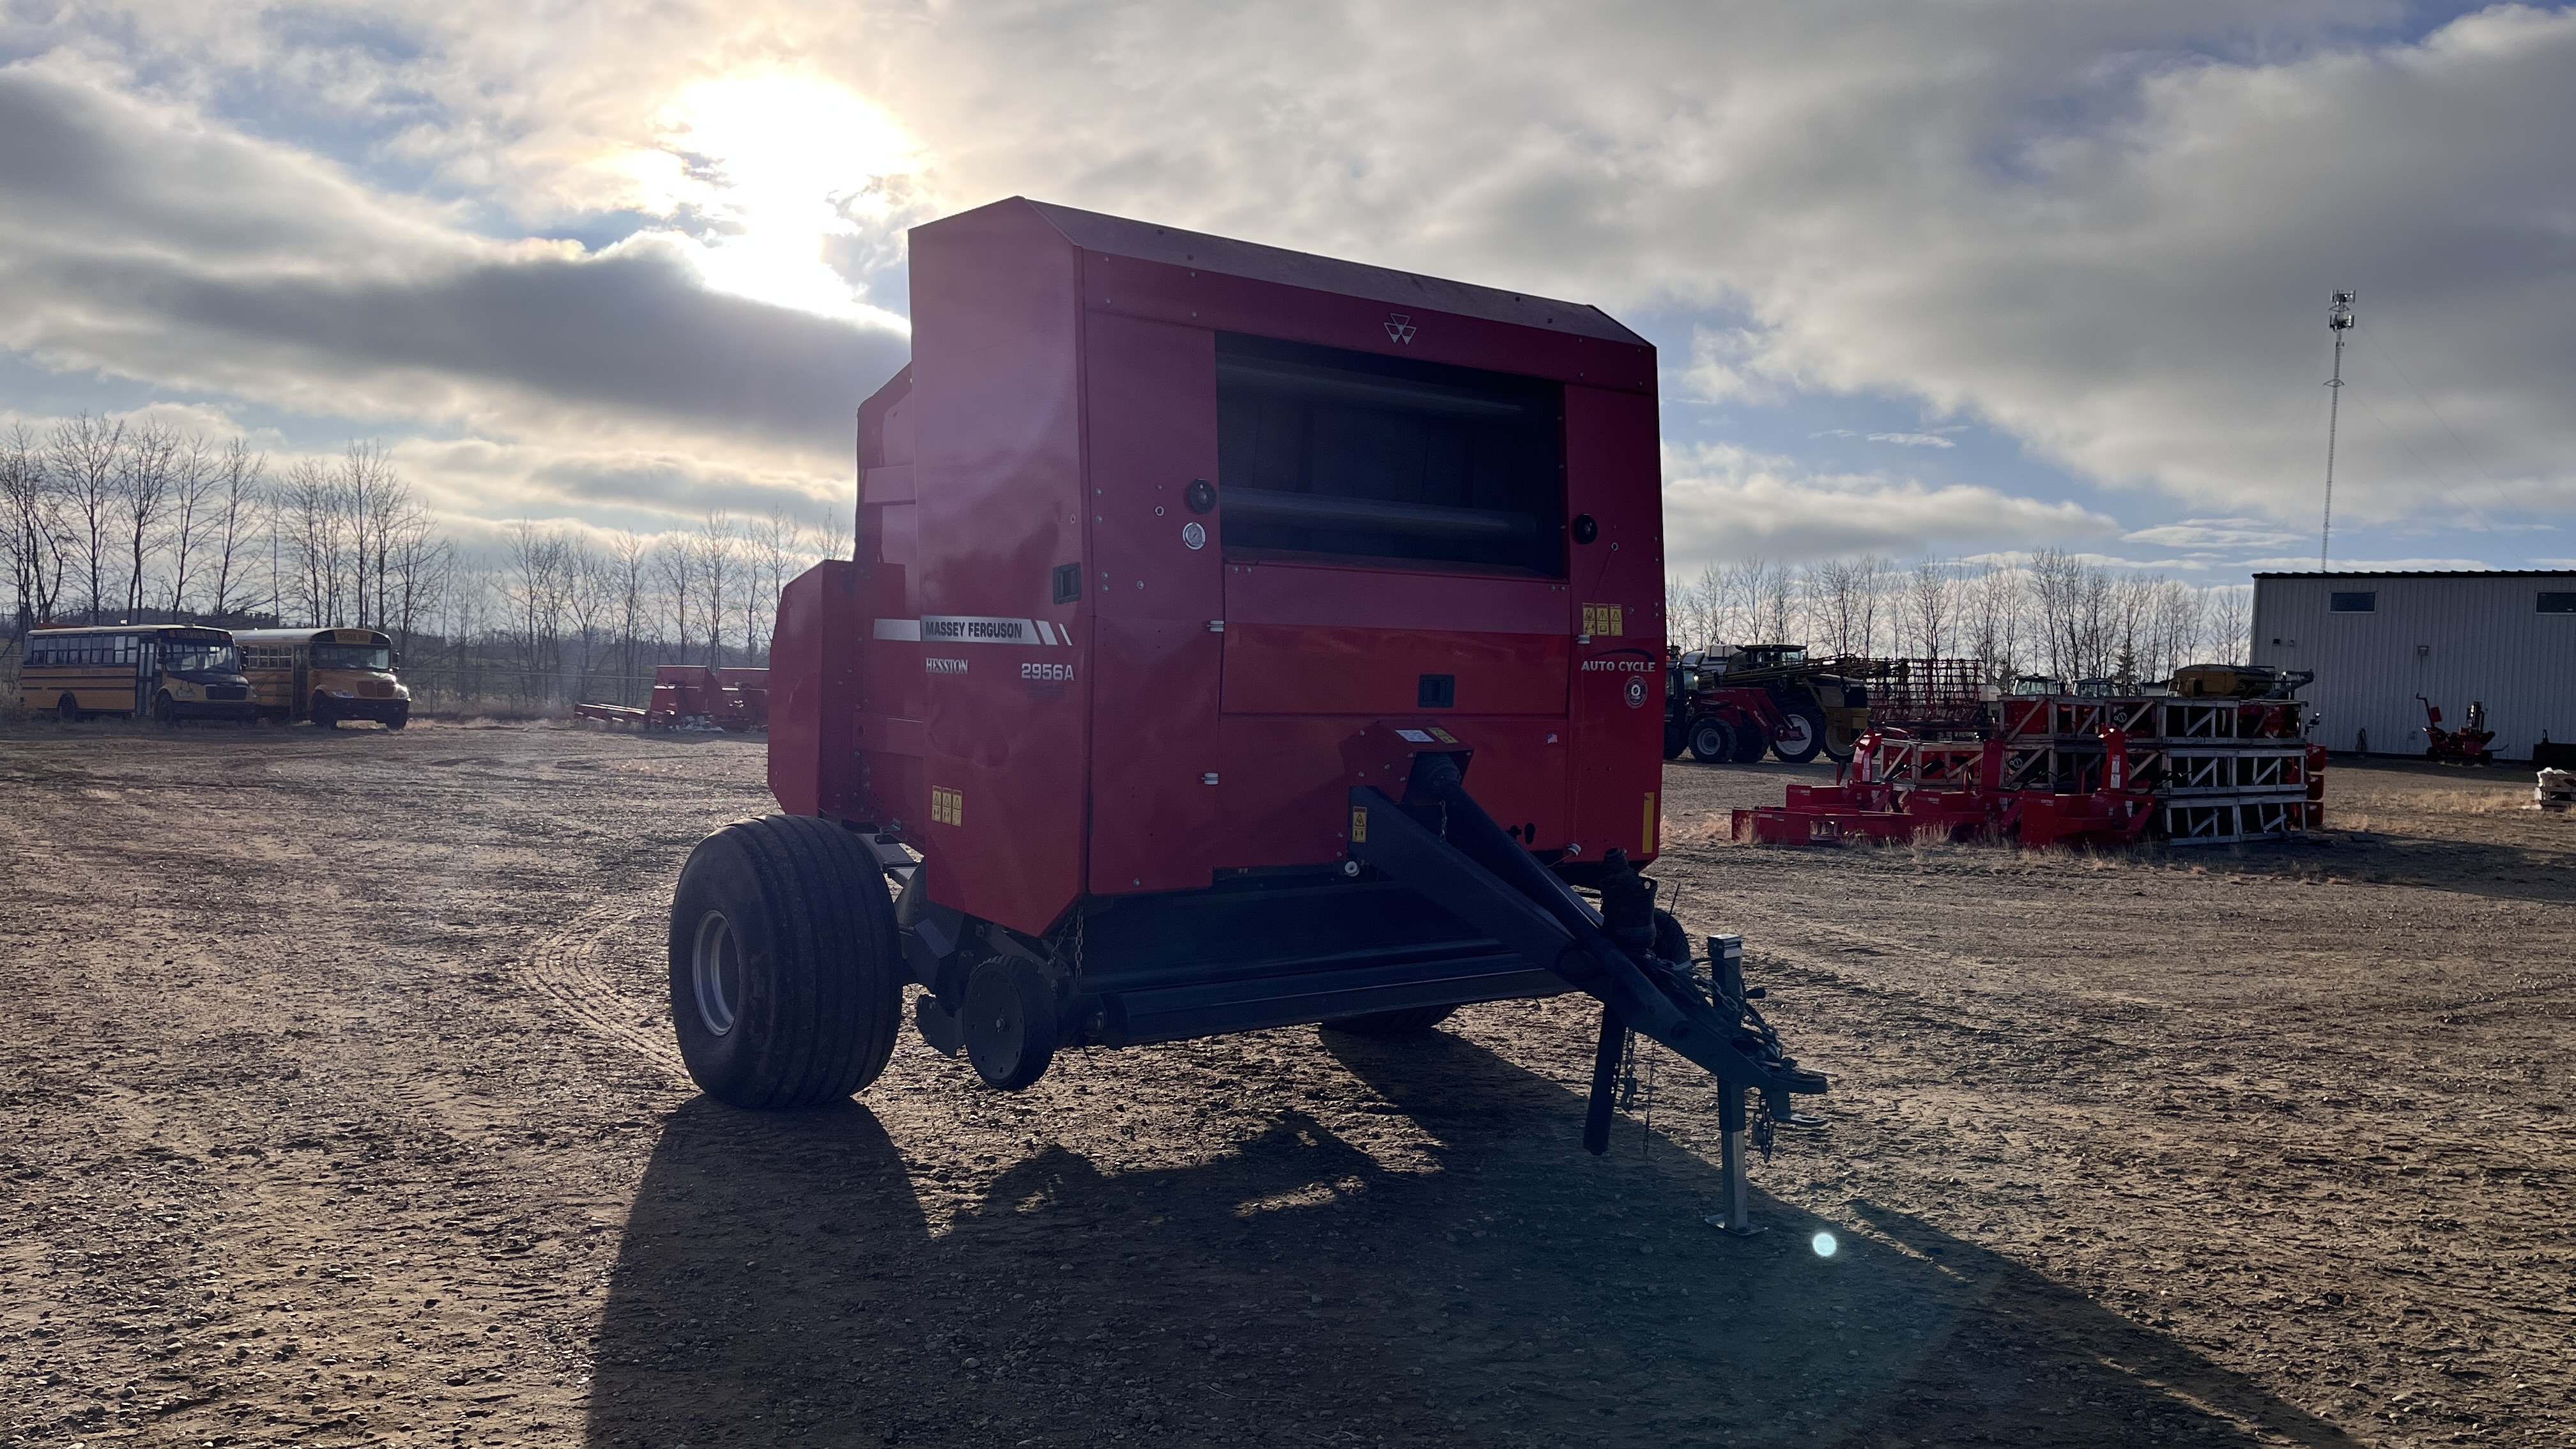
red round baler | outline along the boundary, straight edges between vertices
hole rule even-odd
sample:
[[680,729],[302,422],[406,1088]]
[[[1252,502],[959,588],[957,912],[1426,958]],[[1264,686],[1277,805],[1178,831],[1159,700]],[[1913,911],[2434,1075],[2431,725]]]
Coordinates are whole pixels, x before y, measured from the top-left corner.
[[859,409],[856,561],[820,563],[783,592],[770,662],[768,779],[785,815],[731,826],[698,846],[681,877],[670,935],[675,1018],[689,1068],[709,1094],[749,1108],[846,1097],[882,1071],[916,983],[915,1029],[1002,1089],[1034,1082],[1059,1048],[1122,1046],[1311,1022],[1382,1034],[1424,1030],[1462,1003],[1586,990],[1606,1003],[1589,1145],[1603,1143],[1620,1046],[1640,1030],[1718,1074],[1733,1146],[1751,1089],[1774,1119],[1825,1081],[1788,1058],[1745,994],[1730,937],[1696,951],[1635,870],[1657,854],[1665,657],[1656,352],[1597,309],[1011,199],[910,232],[914,360]]

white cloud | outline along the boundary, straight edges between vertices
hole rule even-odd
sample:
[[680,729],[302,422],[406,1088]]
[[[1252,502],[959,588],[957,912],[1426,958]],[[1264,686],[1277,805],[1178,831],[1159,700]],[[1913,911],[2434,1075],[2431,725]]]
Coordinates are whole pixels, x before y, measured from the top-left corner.
[[2132,530],[2122,535],[2124,541],[2195,550],[2220,551],[2284,547],[2301,541],[2298,535],[2285,532],[2269,520],[2249,518],[2188,518],[2179,523]]
[[[265,134],[325,146],[437,204],[315,190],[309,211],[221,207],[222,186],[135,172],[158,214],[113,218],[139,254],[127,270],[70,276],[115,301],[117,279],[188,277],[87,320],[50,308],[44,356],[321,406],[338,395],[465,418],[518,405],[675,411],[686,429],[717,429],[750,388],[715,387],[633,376],[625,334],[591,395],[564,397],[562,348],[530,377],[463,345],[424,359],[371,343],[352,368],[242,321],[272,294],[224,274],[237,261],[258,281],[295,254],[319,277],[371,277],[377,237],[408,237],[396,255],[482,278],[598,271],[648,298],[669,297],[676,249],[539,263],[462,247],[461,217],[498,232],[584,220],[606,206],[670,208],[701,250],[725,245],[683,169],[649,198],[619,161],[670,146],[669,106],[697,86],[768,74],[840,86],[918,148],[890,164],[880,136],[820,150],[813,177],[873,197],[840,234],[862,284],[898,265],[900,220],[1018,193],[1627,309],[1652,306],[1698,327],[1683,374],[1699,396],[1753,406],[1804,391],[1913,397],[1933,416],[1976,420],[2089,477],[2255,518],[2310,518],[2322,459],[2325,294],[2357,286],[2363,314],[2347,408],[2337,513],[2363,520],[2452,513],[2427,465],[2502,527],[2576,512],[2576,362],[2566,258],[2576,210],[2576,12],[2499,5],[2405,40],[2385,0],[2067,8],[2042,0],[1959,7],[1676,6],[1656,0],[1452,7],[737,4],[536,11],[491,0],[375,0],[315,18],[307,12],[147,1],[0,20],[0,43],[21,54],[57,44],[118,68],[181,111],[244,110]],[[793,381],[806,362],[772,370],[818,438],[875,379]],[[221,328],[203,321],[206,275],[237,287]],[[737,439],[781,426],[775,409],[741,414]],[[165,306],[181,346],[153,349]],[[1880,442],[1933,447],[1931,427]],[[288,309],[293,326],[350,326]],[[507,385],[458,382],[485,367]]]
[[0,67],[0,287],[13,301],[0,315],[0,342],[60,369],[93,369],[177,389],[250,399],[310,415],[609,440],[791,461],[840,474],[854,402],[902,366],[909,345],[898,324],[839,321],[709,291],[677,239],[639,236],[594,255],[573,244],[499,244],[466,232],[436,210],[376,196],[310,156],[220,131],[41,66]]
[[1926,486],[1916,481],[1864,474],[1817,475],[1801,470],[1794,460],[1716,445],[1666,452],[1665,513],[1667,569],[1688,574],[1706,562],[1757,557],[1796,561],[1869,553],[1911,557],[1955,551],[1966,543],[1996,541],[2021,549],[2069,544],[2117,533],[2114,521],[2072,503],[2013,496],[1979,485]]

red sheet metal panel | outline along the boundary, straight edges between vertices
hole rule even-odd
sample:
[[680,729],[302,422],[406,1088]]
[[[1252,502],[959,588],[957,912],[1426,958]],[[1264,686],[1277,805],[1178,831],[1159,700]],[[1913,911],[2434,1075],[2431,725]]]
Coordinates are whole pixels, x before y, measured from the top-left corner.
[[1025,932],[1047,930],[1082,891],[1087,667],[1068,680],[1029,679],[1027,665],[1078,661],[1079,648],[1046,642],[1061,628],[1082,640],[1077,605],[1052,603],[1052,570],[1083,558],[1082,342],[1077,255],[1026,205],[1002,204],[933,223],[912,232],[917,588],[927,822],[907,821],[933,856],[929,893],[942,903]]
[[1598,536],[1571,551],[1577,637],[1570,724],[1575,741],[1573,788],[1574,837],[1584,860],[1597,861],[1608,848],[1621,848],[1640,864],[1660,850],[1661,733],[1666,685],[1659,444],[1655,399],[1650,395],[1571,386],[1566,391],[1569,513],[1593,518]]
[[1194,512],[1187,500],[1193,482],[1217,476],[1214,338],[1209,330],[1095,312],[1087,318],[1090,552],[1086,581],[1092,621],[1089,654],[1094,755],[1091,764],[1090,890],[1099,896],[1208,886],[1220,838],[1218,716],[1223,636],[1210,627],[1223,613],[1220,546],[1211,530],[1216,514]]
[[848,561],[824,561],[789,583],[782,592],[768,671],[726,671],[761,675],[771,693],[768,781],[773,794],[787,813],[846,818],[862,808],[857,754],[851,730],[860,696],[862,664],[859,569]]

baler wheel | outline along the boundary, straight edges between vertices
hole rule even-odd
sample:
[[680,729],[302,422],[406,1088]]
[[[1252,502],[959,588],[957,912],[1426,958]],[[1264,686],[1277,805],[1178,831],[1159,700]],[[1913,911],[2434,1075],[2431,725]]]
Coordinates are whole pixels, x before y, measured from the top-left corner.
[[969,977],[962,1016],[966,1053],[975,1071],[987,1084],[1001,1090],[1019,1090],[1037,1082],[1050,1064],[1060,1029],[1052,990],[1033,964],[1017,958],[1001,958],[980,963]]
[[1695,723],[1690,730],[1689,749],[1694,759],[1704,764],[1723,763],[1733,758],[1735,749],[1735,731],[1722,721],[1714,718],[1706,718]]
[[814,817],[770,816],[733,824],[699,842],[683,869],[674,902],[669,948],[673,1016],[684,1061],[702,1091],[734,1106],[757,1109],[802,1107],[845,1098],[872,1084],[889,1060],[903,1013],[901,955],[879,867],[860,838],[833,822]]
[[1679,726],[1667,724],[1663,730],[1664,759],[1669,760],[1678,758],[1687,749],[1687,739],[1685,731]]
[[1457,1008],[1453,1005],[1397,1009],[1329,1020],[1321,1024],[1325,1029],[1373,1038],[1397,1038],[1423,1035],[1451,1016]]

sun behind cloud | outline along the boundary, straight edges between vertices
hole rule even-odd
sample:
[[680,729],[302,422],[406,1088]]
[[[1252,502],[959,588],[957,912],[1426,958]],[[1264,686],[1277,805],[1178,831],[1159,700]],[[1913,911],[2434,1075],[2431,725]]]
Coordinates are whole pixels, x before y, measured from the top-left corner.
[[691,253],[710,288],[824,316],[902,323],[899,317],[869,303],[825,255],[831,240],[884,234],[896,222],[892,191],[922,168],[922,148],[893,119],[845,86],[812,77],[761,75],[700,82],[684,90],[658,117],[658,145],[628,153],[620,162],[639,209],[661,216],[690,218]]

